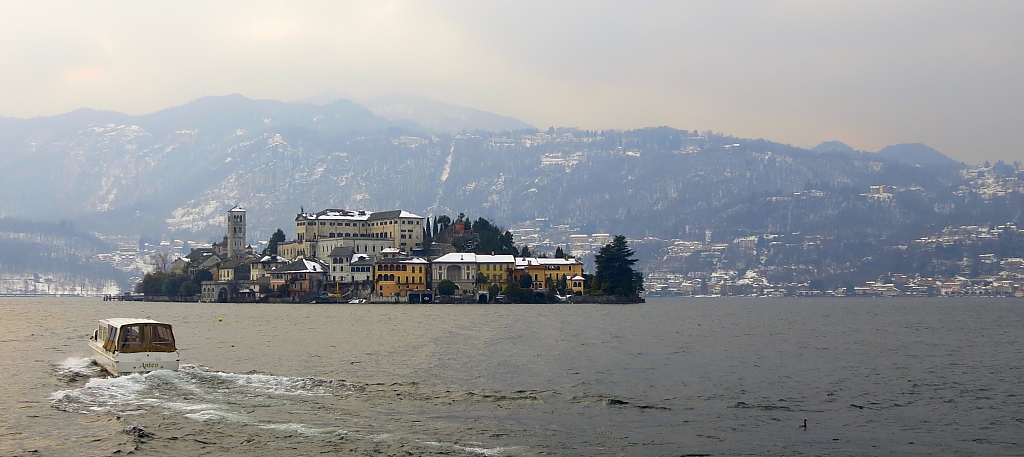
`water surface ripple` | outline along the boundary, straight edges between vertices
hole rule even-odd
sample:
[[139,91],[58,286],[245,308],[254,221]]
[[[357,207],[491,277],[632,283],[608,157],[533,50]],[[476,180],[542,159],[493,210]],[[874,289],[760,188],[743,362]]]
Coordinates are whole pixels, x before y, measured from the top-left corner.
[[[306,455],[324,452],[345,455],[589,456],[780,455],[1024,455],[1024,342],[1024,300],[1014,299],[654,299],[643,305],[297,305],[114,303],[91,299],[4,298],[0,390],[0,455],[103,455],[129,451],[141,455]],[[96,319],[117,316],[148,317],[173,323],[184,365],[179,372],[164,371],[111,378],[90,363],[86,342]]]

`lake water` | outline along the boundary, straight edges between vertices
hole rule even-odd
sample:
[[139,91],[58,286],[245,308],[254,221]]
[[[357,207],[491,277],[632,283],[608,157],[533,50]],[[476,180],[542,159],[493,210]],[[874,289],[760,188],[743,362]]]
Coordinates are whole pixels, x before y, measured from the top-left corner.
[[[866,455],[1024,455],[1024,299],[655,299],[639,305],[302,305],[106,302],[96,299],[1,298],[0,455],[109,455],[117,451],[146,455],[434,455],[501,456]],[[173,323],[184,367],[179,371],[109,378],[90,365],[87,339],[99,318],[149,317]]]

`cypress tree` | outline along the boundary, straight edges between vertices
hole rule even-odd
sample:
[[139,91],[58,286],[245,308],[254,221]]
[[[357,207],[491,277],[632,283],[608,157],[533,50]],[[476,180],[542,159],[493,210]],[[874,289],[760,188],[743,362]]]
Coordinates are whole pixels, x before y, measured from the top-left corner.
[[269,255],[278,255],[278,244],[286,240],[285,234],[282,229],[278,228],[272,235],[268,243],[267,251]]
[[632,257],[635,253],[629,247],[624,235],[616,235],[611,243],[601,248],[595,257],[596,269],[594,284],[599,285],[604,294],[628,297],[638,297],[643,290],[643,275],[632,267],[638,260]]

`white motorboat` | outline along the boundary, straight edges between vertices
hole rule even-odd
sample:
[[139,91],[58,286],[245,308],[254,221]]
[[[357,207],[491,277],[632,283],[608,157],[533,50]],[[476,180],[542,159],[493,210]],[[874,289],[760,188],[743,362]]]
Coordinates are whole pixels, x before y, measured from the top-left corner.
[[171,325],[153,320],[132,318],[112,318],[99,320],[99,325],[88,343],[95,353],[96,363],[114,375],[127,374],[137,372],[148,372],[158,370],[178,370],[180,359],[176,347]]

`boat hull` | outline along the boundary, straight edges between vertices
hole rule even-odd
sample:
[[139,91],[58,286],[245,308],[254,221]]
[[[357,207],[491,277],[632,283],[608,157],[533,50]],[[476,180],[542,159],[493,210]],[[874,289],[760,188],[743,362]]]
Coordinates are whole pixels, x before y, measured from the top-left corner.
[[114,376],[133,373],[144,373],[159,370],[178,370],[180,362],[179,354],[175,352],[144,352],[122,353],[110,353],[94,342],[90,341],[96,363]]

